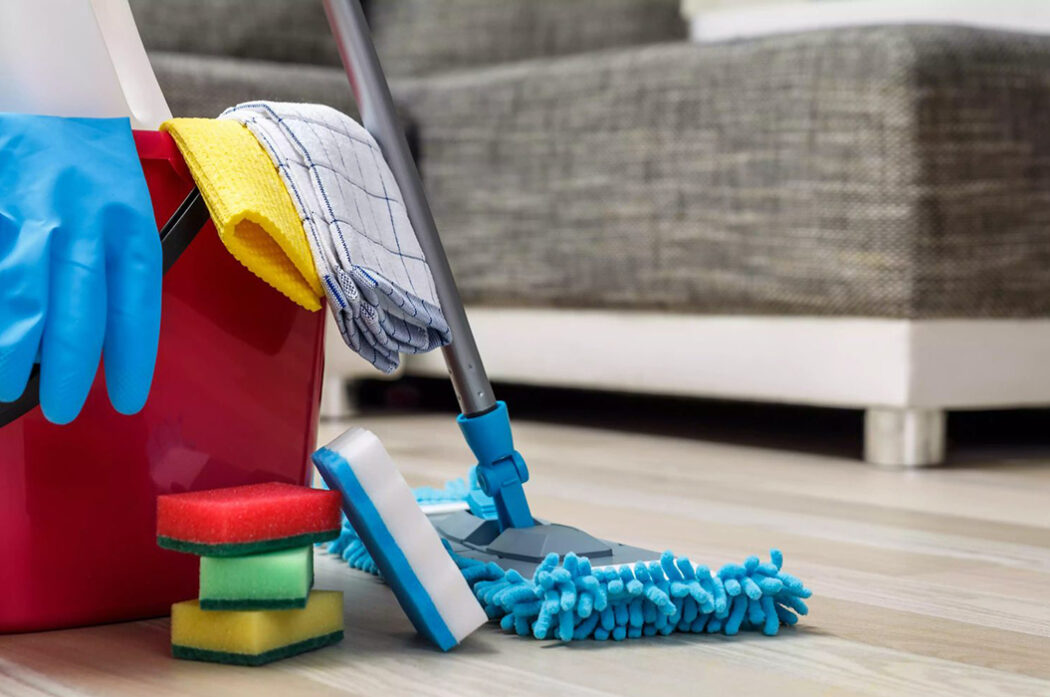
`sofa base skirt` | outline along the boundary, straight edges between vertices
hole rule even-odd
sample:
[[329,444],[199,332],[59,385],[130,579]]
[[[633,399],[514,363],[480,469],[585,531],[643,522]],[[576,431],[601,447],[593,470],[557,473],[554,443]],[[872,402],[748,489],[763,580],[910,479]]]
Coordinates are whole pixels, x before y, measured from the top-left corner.
[[[1050,355],[1050,319],[919,320],[745,316],[707,316],[615,311],[471,308],[467,311],[491,379],[499,381],[620,391],[867,409],[874,408],[978,409],[1050,405],[1050,370],[1046,370],[1046,356]],[[346,348],[329,343],[328,376],[352,378],[378,375]],[[443,377],[447,373],[440,351],[424,355],[403,357],[405,374]],[[339,333],[328,332],[330,343]]]

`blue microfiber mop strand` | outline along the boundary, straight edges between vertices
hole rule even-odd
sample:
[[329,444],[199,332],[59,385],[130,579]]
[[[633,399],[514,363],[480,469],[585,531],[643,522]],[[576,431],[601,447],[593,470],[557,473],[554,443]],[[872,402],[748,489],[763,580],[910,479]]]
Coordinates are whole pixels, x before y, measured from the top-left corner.
[[804,601],[811,593],[800,580],[782,571],[783,554],[772,549],[770,562],[763,562],[753,555],[742,564],[727,564],[717,574],[666,551],[659,561],[619,567],[592,567],[588,559],[569,554],[562,561],[553,553],[538,567],[531,581],[515,571],[504,572],[496,564],[456,557],[456,561],[491,619],[499,619],[502,629],[538,639],[579,640],[588,638],[616,640],[676,632],[735,634],[742,630],[757,630],[771,636],[777,634],[782,624],[792,625],[809,611]]
[[[465,502],[476,484],[469,483],[461,477],[447,482],[442,489],[426,486],[416,487],[413,492],[417,502],[421,505]],[[472,468],[471,473],[473,482],[474,472]]]

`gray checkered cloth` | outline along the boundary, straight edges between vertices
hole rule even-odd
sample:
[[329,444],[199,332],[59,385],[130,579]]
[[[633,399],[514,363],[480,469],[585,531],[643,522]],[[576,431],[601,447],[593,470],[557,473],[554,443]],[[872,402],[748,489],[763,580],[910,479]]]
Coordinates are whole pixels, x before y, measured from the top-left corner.
[[249,101],[226,110],[219,118],[234,119],[248,126],[276,165],[302,220],[317,270],[344,340],[356,352],[384,372],[392,372],[399,364],[399,353],[423,353],[450,342],[450,331],[441,311],[431,272],[411,225],[397,183],[375,140],[359,123],[332,108],[320,105]]

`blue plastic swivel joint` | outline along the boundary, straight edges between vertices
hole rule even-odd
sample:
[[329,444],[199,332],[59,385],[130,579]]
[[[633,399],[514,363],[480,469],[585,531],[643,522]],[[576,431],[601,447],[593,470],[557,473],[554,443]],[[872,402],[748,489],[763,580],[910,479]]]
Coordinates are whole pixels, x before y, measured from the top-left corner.
[[495,502],[500,529],[530,527],[535,524],[522,485],[528,478],[528,470],[524,459],[514,448],[507,406],[504,402],[498,400],[496,407],[489,412],[469,417],[461,414],[457,418],[457,422],[469,446],[478,460],[476,471],[479,485]]

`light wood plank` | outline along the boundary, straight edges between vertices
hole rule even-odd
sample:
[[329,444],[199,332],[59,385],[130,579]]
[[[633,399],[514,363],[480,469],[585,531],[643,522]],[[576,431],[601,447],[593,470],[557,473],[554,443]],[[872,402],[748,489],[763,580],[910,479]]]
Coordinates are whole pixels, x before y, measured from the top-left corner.
[[[785,550],[788,570],[804,578],[816,593],[801,626],[776,637],[673,636],[615,644],[536,642],[485,627],[448,655],[435,651],[416,635],[387,588],[373,577],[347,569],[339,559],[318,553],[317,587],[340,589],[346,594],[347,637],[340,645],[257,669],[174,661],[169,657],[167,619],[0,638],[0,695],[79,697],[86,695],[231,695],[235,697],[359,695],[459,697],[498,695],[747,694],[935,697],[954,695],[1050,697],[1050,604],[1044,599],[1050,578],[1050,480],[1028,453],[1023,461],[1011,461],[1007,452],[976,457],[986,465],[916,473],[879,472],[842,459],[626,432],[521,422],[515,432],[533,475],[528,487],[535,513],[612,538],[660,550],[668,548],[714,566],[777,546]],[[450,416],[418,415],[360,419],[355,423],[377,431],[411,483],[436,485],[464,474],[472,460]],[[323,426],[322,442],[340,433],[345,424]]]

